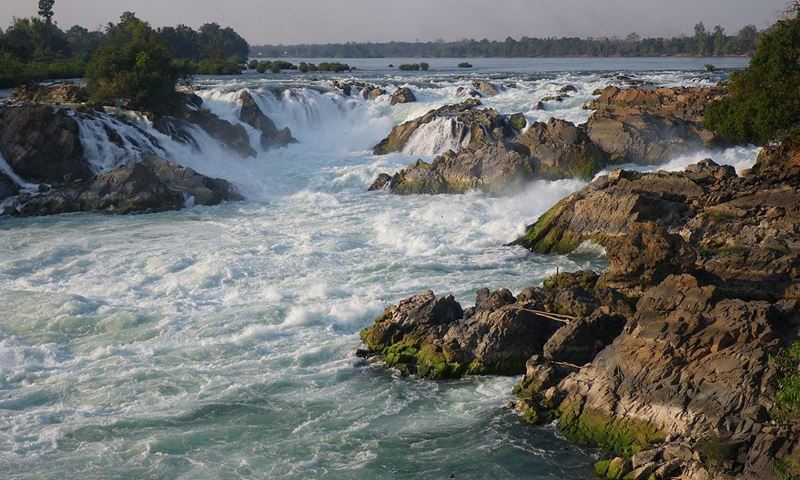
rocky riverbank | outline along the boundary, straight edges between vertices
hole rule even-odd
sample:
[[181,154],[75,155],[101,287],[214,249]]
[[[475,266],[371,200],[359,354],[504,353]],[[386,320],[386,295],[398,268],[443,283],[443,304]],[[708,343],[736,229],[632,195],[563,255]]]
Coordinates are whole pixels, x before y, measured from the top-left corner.
[[[494,194],[512,191],[534,178],[554,179],[571,178],[591,179],[599,171],[609,165],[627,163],[651,165],[664,162],[678,155],[718,144],[714,134],[702,127],[703,112],[707,104],[725,94],[723,87],[682,87],[649,89],[641,87],[620,88],[611,86],[600,92],[599,98],[586,106],[594,111],[586,124],[578,125],[563,120],[553,119],[528,125],[523,114],[502,115],[492,109],[483,108],[479,99],[471,98],[457,105],[443,107],[395,127],[389,135],[375,147],[374,152],[379,155],[402,151],[410,139],[433,121],[449,121],[454,144],[460,146],[437,157],[430,163],[419,160],[393,175],[383,174],[372,184],[371,190],[386,188],[394,194],[426,194],[460,193],[470,190],[480,190]],[[495,95],[499,88],[484,81],[475,86],[485,96]]]
[[[438,297],[429,291],[390,307],[361,335],[368,348],[362,355],[375,355],[404,372],[427,378],[449,378],[467,374],[525,374],[515,390],[519,398],[516,406],[525,420],[535,424],[557,420],[560,432],[575,442],[601,449],[596,473],[609,479],[724,478],[780,478],[779,471],[792,471],[800,454],[800,423],[795,414],[778,414],[778,404],[792,397],[780,379],[787,373],[775,362],[796,339],[800,316],[800,145],[788,139],[779,146],[765,148],[754,168],[741,174],[707,159],[680,172],[641,173],[615,170],[563,200],[545,214],[515,243],[540,253],[568,253],[585,241],[603,245],[612,265],[600,275],[589,272],[563,274],[514,295],[508,290],[478,292],[475,307],[464,309],[450,297]],[[600,99],[621,98],[609,90]],[[689,101],[680,111],[692,111]]]
[[[168,160],[158,138],[130,118],[133,113],[115,107],[88,105],[85,89],[73,83],[51,87],[31,86],[18,89],[7,102],[0,104],[0,154],[9,168],[4,172],[0,169],[0,200],[3,214],[14,216],[34,216],[76,212],[139,213],[179,209],[188,204],[212,205],[242,198],[227,181],[206,176]],[[184,93],[186,107],[172,116],[155,115],[142,112],[156,131],[194,149],[199,149],[194,136],[197,128],[234,154],[243,157],[255,157],[258,151],[283,147],[296,141],[288,128],[278,129],[259,107],[249,92],[243,91],[239,98],[239,124],[233,124],[203,108],[203,99],[191,93]],[[90,147],[96,148],[96,143],[112,144],[116,149],[102,152],[103,158],[90,158],[83,140],[92,134]],[[258,145],[251,145],[250,135],[242,124],[251,126],[261,136]],[[121,128],[135,133],[135,137],[122,139]],[[103,167],[93,164],[92,160],[101,160]]]

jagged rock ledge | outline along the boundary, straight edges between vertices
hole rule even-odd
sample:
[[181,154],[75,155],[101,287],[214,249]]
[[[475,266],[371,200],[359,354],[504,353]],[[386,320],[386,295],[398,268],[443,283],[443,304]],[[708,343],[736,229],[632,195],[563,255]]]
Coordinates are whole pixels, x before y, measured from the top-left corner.
[[[502,115],[492,109],[482,108],[479,100],[471,98],[459,104],[442,107],[393,128],[389,135],[373,148],[376,155],[402,151],[413,136],[424,126],[436,120],[451,121],[454,143],[461,146],[437,157],[430,163],[419,160],[393,175],[384,174],[371,185],[370,190],[386,188],[397,194],[429,194],[462,193],[469,190],[479,190],[495,194],[513,191],[535,178],[553,179],[574,178],[589,180],[605,166],[622,163],[655,164],[664,162],[677,155],[718,143],[714,135],[701,125],[706,104],[722,97],[726,91],[720,87],[682,87],[649,89],[641,87],[622,89],[611,86],[601,91],[598,99],[587,106],[595,110],[586,124],[578,125],[562,120],[552,119],[547,122],[534,122],[525,130],[527,123],[523,114]],[[492,85],[481,82],[475,86],[488,95],[498,91]]]
[[[64,84],[52,86],[32,85],[17,89],[7,103],[0,104],[0,153],[12,172],[0,173],[0,199],[2,214],[14,216],[33,216],[86,211],[114,213],[141,213],[180,209],[189,204],[215,205],[223,201],[233,201],[243,199],[228,182],[206,176],[163,158],[158,139],[114,108],[103,108],[85,103],[89,97],[81,85]],[[172,116],[149,116],[155,129],[179,142],[198,148],[192,132],[198,127],[233,153],[245,157],[254,157],[261,150],[283,147],[296,141],[287,127],[281,130],[265,115],[249,92],[240,93],[240,121],[261,133],[260,143],[255,148],[250,143],[250,136],[243,125],[230,123],[202,108],[203,100],[193,93],[185,93],[186,108]],[[119,133],[111,127],[112,123],[128,128],[145,140],[134,144],[135,154],[103,160],[117,167],[110,170],[94,171],[81,140],[81,129],[86,127],[83,121],[93,121],[102,128],[108,142],[127,152]]]
[[797,469],[800,456],[800,417],[775,414],[777,398],[785,398],[776,358],[797,339],[800,322],[800,145],[788,139],[781,145],[764,149],[753,169],[740,175],[707,159],[680,172],[644,174],[617,170],[564,200],[538,220],[517,244],[545,253],[570,251],[585,240],[603,244],[612,265],[600,276],[587,272],[561,274],[539,287],[526,288],[515,297],[507,290],[479,292],[475,307],[465,311],[449,297],[435,297],[430,291],[388,308],[375,324],[361,333],[370,353],[405,372],[428,378],[446,378],[467,374],[525,374],[515,390],[522,419],[535,424],[557,421],[559,430],[571,441],[601,449],[596,474],[609,479],[641,479],[780,478],[777,467]]

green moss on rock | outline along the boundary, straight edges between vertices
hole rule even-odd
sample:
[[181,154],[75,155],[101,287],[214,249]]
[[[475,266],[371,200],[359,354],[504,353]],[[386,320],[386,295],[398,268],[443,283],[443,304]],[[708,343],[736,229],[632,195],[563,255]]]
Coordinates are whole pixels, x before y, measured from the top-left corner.
[[559,418],[559,430],[570,440],[574,442],[603,448],[624,455],[628,457],[645,449],[654,444],[663,442],[667,435],[661,429],[647,422],[634,419],[613,417],[594,409],[588,408],[581,410],[579,405],[567,400],[558,407]]
[[533,225],[529,227],[525,235],[513,243],[539,253],[550,253],[567,254],[575,250],[583,240],[579,234],[567,230],[562,226],[558,225],[558,221],[570,203],[570,197],[567,197],[541,216]]

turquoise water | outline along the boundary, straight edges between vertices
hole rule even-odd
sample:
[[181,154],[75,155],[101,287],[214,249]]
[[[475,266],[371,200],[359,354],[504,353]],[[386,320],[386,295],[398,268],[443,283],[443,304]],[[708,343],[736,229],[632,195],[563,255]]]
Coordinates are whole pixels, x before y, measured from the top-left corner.
[[[238,91],[247,87],[279,126],[289,126],[301,143],[251,159],[238,159],[199,136],[200,152],[164,142],[163,153],[175,161],[232,181],[249,200],[216,207],[195,207],[179,212],[132,216],[72,215],[31,219],[0,219],[0,470],[3,478],[276,478],[524,478],[591,479],[592,454],[560,440],[553,427],[528,428],[507,405],[515,378],[470,378],[453,382],[422,382],[362,361],[354,357],[359,332],[387,305],[427,288],[471,304],[479,287],[520,289],[539,283],[558,269],[605,268],[602,251],[590,246],[571,256],[544,257],[505,245],[555,202],[584,184],[578,181],[536,182],[512,197],[493,198],[481,194],[400,197],[365,191],[378,172],[392,172],[420,156],[430,157],[451,145],[445,133],[433,130],[417,139],[406,153],[374,158],[369,150],[393,125],[443,104],[459,101],[456,90],[473,79],[462,74],[436,71],[401,77],[363,65],[359,74],[393,88],[408,81],[421,103],[391,107],[385,97],[375,102],[340,97],[326,89],[328,78],[202,78],[200,94],[215,113],[234,120]],[[581,122],[589,115],[581,107],[595,89],[611,82],[593,59],[561,61],[557,70],[508,72],[512,60],[484,61],[475,67],[517,87],[485,102],[505,113],[524,111],[531,121],[555,116]],[[627,70],[657,84],[710,84],[718,80],[696,70],[680,71],[670,58],[649,72],[653,59]],[[752,163],[758,150],[740,147],[722,152],[698,152],[672,160],[668,168],[676,169],[707,156],[744,168]],[[538,100],[568,83],[580,88],[575,97],[543,113],[533,109]],[[90,145],[96,169],[108,168],[112,145]]]

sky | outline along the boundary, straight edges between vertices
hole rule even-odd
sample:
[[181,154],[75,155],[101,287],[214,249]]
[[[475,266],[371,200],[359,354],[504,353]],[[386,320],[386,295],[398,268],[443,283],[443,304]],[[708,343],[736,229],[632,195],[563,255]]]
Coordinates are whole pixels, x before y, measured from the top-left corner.
[[[253,45],[361,41],[405,41],[456,40],[467,38],[501,40],[505,38],[564,36],[624,37],[633,31],[643,36],[672,36],[691,33],[695,24],[701,20],[709,27],[719,24],[731,33],[750,23],[762,29],[774,22],[790,0],[212,0],[55,0],[55,21],[65,29],[77,23],[93,30],[117,19],[123,11],[129,10],[156,26],[184,24],[194,27],[210,22],[233,27]],[[13,18],[36,15],[38,0],[0,0],[0,26],[6,27]]]

